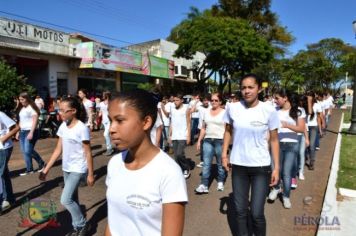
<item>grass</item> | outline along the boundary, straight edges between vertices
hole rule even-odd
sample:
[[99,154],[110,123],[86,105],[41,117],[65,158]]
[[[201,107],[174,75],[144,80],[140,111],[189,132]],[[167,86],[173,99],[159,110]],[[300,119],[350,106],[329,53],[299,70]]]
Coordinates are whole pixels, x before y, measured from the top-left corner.
[[343,134],[342,137],[340,155],[339,171],[338,173],[337,186],[339,187],[351,189],[356,190],[356,135],[349,135]]
[[351,121],[350,122],[351,118],[351,109],[348,109],[344,111],[344,121],[342,122],[346,123],[350,123]]

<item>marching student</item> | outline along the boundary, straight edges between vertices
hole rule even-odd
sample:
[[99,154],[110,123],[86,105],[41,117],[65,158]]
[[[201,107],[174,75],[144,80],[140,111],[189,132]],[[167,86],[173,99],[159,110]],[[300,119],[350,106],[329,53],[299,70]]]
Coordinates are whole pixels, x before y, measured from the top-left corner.
[[78,196],[78,189],[80,182],[86,178],[88,186],[94,186],[93,166],[93,162],[90,144],[90,132],[87,126],[83,123],[86,117],[84,108],[79,100],[73,97],[63,98],[60,104],[60,108],[59,112],[64,122],[60,126],[57,134],[59,137],[56,147],[48,163],[45,168],[40,174],[39,179],[45,182],[48,172],[62,153],[62,167],[64,179],[64,186],[61,197],[61,204],[71,213],[73,230],[66,235],[73,235],[82,236],[87,234],[88,230],[88,225],[84,216],[81,211]]
[[100,107],[99,117],[100,116],[102,120],[102,124],[104,125],[104,132],[103,134],[105,139],[106,147],[106,152],[102,155],[108,156],[112,155],[114,151],[111,143],[109,130],[110,126],[110,121],[108,115],[108,107],[109,101],[111,97],[111,93],[109,91],[105,91],[102,96],[104,101],[100,102],[99,108]]
[[39,137],[38,122],[40,111],[27,92],[22,92],[19,96],[19,105],[17,109],[17,112],[19,119],[20,132],[17,133],[17,138],[20,142],[20,147],[23,154],[26,165],[26,171],[20,174],[20,176],[25,176],[34,172],[32,162],[33,157],[37,163],[39,167],[37,171],[43,170],[45,163],[42,159],[40,155],[34,150],[35,145]]
[[[243,101],[236,103],[231,103],[227,108],[224,119],[226,124],[225,129],[222,156],[222,161],[223,165],[228,172],[232,169],[232,177],[233,197],[237,213],[237,235],[266,235],[266,221],[264,213],[264,207],[269,189],[269,186],[273,186],[279,182],[279,144],[277,131],[279,126],[279,121],[277,111],[271,106],[263,102],[258,100],[258,95],[262,90],[262,82],[255,74],[247,74],[241,80],[240,85]],[[233,145],[230,157],[226,154],[233,134]],[[274,165],[273,171],[271,171],[271,157],[269,147],[271,148]],[[252,220],[252,228],[253,232],[249,232],[248,222],[250,217]]]
[[110,133],[113,144],[122,152],[112,157],[108,165],[106,181],[107,188],[108,220],[105,235],[148,235],[152,236],[169,235],[180,236],[183,232],[185,204],[188,200],[185,180],[179,167],[172,158],[152,143],[150,136],[150,131],[157,118],[157,106],[151,94],[142,90],[135,90],[121,93],[111,99],[109,106],[109,115],[111,122]]
[[0,182],[1,186],[0,192],[2,192],[2,196],[0,196],[0,211],[3,211],[11,207],[11,204],[15,203],[15,198],[9,173],[8,164],[10,158],[12,153],[13,149],[12,137],[20,130],[20,127],[9,117],[4,113],[0,111]]
[[88,93],[86,89],[79,89],[78,91],[78,95],[82,101],[82,103],[85,109],[86,115],[85,122],[84,120],[85,125],[89,127],[92,132],[94,127],[93,120],[94,110],[93,105],[93,103],[90,99],[86,98],[88,97]]

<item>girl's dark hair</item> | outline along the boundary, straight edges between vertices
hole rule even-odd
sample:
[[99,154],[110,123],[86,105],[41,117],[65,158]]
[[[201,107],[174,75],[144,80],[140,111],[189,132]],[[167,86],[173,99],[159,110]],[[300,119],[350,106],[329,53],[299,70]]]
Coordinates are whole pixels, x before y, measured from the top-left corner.
[[307,116],[308,114],[309,116],[308,105],[308,101],[307,96],[303,95],[301,95],[299,99],[299,106],[303,108],[305,111]]
[[74,97],[66,97],[62,99],[61,102],[66,102],[70,108],[76,109],[76,118],[84,123],[86,122],[86,111],[81,101],[80,102],[80,98]]
[[[40,114],[40,110],[39,109],[32,99],[28,92],[22,92],[19,94],[19,98],[20,97],[24,98],[35,111],[39,117]],[[16,113],[19,114],[19,113],[23,107],[21,103],[20,102],[16,110]]]
[[127,102],[129,107],[130,106],[136,110],[139,114],[141,119],[143,119],[149,115],[152,119],[152,126],[149,128],[152,128],[157,118],[157,103],[152,94],[144,90],[140,89],[134,89],[136,90],[121,92],[116,94],[111,97],[110,103],[117,100],[121,102]]
[[88,97],[88,91],[86,89],[82,88],[77,91],[79,92],[80,91],[85,94],[86,97]]
[[276,92],[276,93],[282,97],[287,97],[288,100],[291,106],[289,113],[289,116],[296,121],[297,121],[298,117],[301,113],[301,110],[298,108],[299,104],[299,96],[297,93],[289,91],[284,89],[281,89]]
[[309,91],[305,94],[308,96],[312,97],[312,103],[310,116],[310,120],[313,120],[315,115],[313,107],[314,103],[318,103],[317,102],[315,95],[315,92],[311,91]]
[[109,91],[104,91],[103,94],[103,99],[106,100],[106,99],[110,100],[111,98],[111,92]]
[[243,80],[248,79],[246,78],[250,78],[254,79],[259,88],[263,87],[262,86],[262,81],[256,74],[250,73],[245,75],[241,78],[240,83],[240,87],[242,84]]

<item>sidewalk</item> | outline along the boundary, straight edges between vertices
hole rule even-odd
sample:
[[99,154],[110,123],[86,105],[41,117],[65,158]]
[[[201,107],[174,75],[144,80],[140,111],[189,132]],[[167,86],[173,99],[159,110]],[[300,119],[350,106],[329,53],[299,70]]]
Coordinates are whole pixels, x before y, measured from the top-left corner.
[[[0,217],[0,235],[63,235],[71,229],[69,213],[62,207],[59,201],[62,189],[60,185],[62,181],[62,174],[60,162],[51,170],[46,183],[41,183],[38,179],[38,174],[21,177],[17,176],[25,166],[16,142],[12,157],[9,164],[15,193],[18,204],[12,209]],[[306,181],[298,181],[298,188],[291,193],[292,209],[284,209],[281,202],[266,203],[267,235],[316,235],[317,226],[310,223],[302,226],[300,222],[303,216],[312,219],[320,216],[321,211],[337,136],[334,132],[338,131],[341,117],[341,113],[335,110],[330,123],[329,131],[325,137],[321,139],[321,150],[317,152],[316,169],[313,171],[305,170]],[[222,235],[223,236],[234,235],[235,224],[233,204],[231,198],[232,189],[231,184],[231,176],[228,176],[224,192],[216,191],[216,180],[212,182],[208,195],[196,195],[193,190],[200,184],[200,168],[195,168],[187,182],[189,201],[186,210],[184,236],[195,236],[199,235],[210,236]],[[107,163],[109,158],[101,155],[104,151],[104,140],[101,132],[93,132],[92,137],[92,145],[94,157],[95,176],[97,180],[94,187],[80,187],[79,192],[79,197],[92,229],[90,235],[103,235],[107,220],[107,209],[105,197],[106,191],[105,180]],[[48,229],[22,228],[18,226],[21,221],[21,204],[33,198],[43,198],[53,200],[57,208],[57,221],[62,225],[58,228]],[[56,144],[57,139],[43,139],[38,142],[36,148],[46,161],[49,158]],[[186,155],[198,164],[199,158],[194,145],[186,148]],[[311,201],[302,201],[307,197],[311,197]]]

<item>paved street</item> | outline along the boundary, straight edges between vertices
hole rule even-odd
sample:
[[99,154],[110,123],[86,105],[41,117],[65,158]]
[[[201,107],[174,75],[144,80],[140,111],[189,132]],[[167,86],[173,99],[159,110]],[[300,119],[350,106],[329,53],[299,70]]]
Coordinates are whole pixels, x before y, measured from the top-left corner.
[[[51,171],[45,184],[38,181],[38,175],[34,174],[29,176],[19,177],[18,174],[23,171],[24,165],[20,151],[16,143],[10,166],[14,190],[18,205],[0,217],[1,235],[63,235],[70,230],[70,215],[59,203],[61,191],[62,176],[60,160]],[[317,152],[316,171],[305,170],[306,181],[298,181],[298,188],[291,193],[292,209],[288,210],[284,209],[280,201],[266,204],[267,230],[269,235],[314,235],[316,230],[312,225],[302,226],[294,223],[301,217],[315,217],[320,214],[336,139],[336,132],[340,123],[341,112],[334,111],[329,130],[326,136],[321,139],[321,150]],[[200,183],[200,168],[195,168],[192,172],[192,176],[187,182],[189,194],[189,203],[186,210],[186,217],[184,235],[189,236],[202,235],[206,236],[225,235],[234,235],[234,214],[232,202],[230,197],[232,193],[230,175],[227,179],[225,190],[221,192],[216,191],[216,181],[214,180],[210,187],[210,193],[206,195],[194,195],[194,188]],[[91,226],[91,235],[102,235],[107,221],[106,217],[105,186],[106,166],[109,158],[102,155],[104,151],[103,146],[104,140],[101,132],[94,132],[92,142],[96,180],[95,187],[80,187],[79,192],[79,198]],[[57,221],[62,225],[58,228],[52,228],[36,229],[22,228],[18,226],[21,221],[20,205],[28,199],[38,198],[38,197],[50,199],[54,201],[57,207]],[[43,139],[38,142],[36,148],[46,161],[55,147],[56,139]],[[195,147],[187,147],[187,156],[198,163]],[[306,197],[311,197],[311,201],[306,204],[302,201]]]

